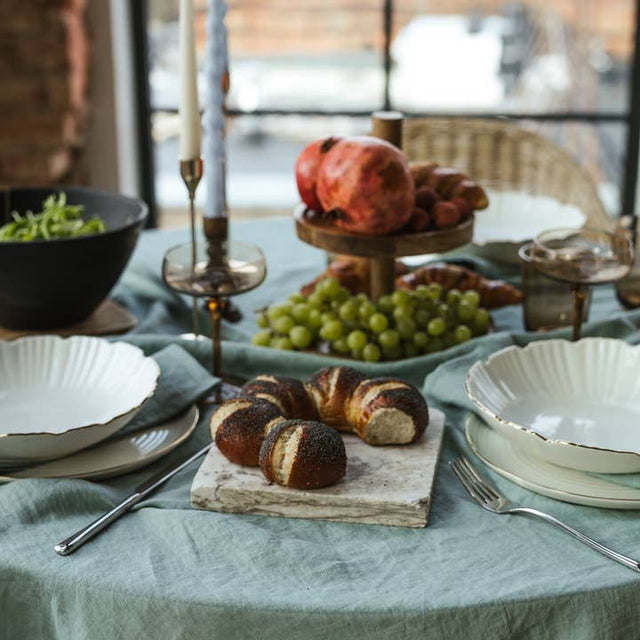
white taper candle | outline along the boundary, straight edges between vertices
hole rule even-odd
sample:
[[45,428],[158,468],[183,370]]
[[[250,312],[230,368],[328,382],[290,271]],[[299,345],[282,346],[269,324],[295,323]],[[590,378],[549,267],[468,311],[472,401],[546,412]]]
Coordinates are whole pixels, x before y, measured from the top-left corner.
[[179,29],[179,58],[180,92],[179,117],[180,121],[180,133],[179,160],[192,160],[200,158],[201,152],[201,126],[198,102],[196,57],[194,19],[193,0],[180,0]]

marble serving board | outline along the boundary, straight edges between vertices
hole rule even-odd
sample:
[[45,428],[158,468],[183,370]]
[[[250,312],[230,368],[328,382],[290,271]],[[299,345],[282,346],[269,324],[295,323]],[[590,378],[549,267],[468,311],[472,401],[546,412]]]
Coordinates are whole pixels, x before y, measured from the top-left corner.
[[437,464],[441,447],[445,418],[442,412],[431,409],[429,425],[423,437],[416,443],[406,446],[373,447],[353,435],[343,434],[348,459],[346,476],[338,483],[332,486],[311,491],[292,489],[269,483],[258,468],[241,466],[230,463],[214,446],[208,453],[193,481],[191,489],[191,500],[193,508],[225,512],[259,514],[276,516],[424,528],[427,524]]

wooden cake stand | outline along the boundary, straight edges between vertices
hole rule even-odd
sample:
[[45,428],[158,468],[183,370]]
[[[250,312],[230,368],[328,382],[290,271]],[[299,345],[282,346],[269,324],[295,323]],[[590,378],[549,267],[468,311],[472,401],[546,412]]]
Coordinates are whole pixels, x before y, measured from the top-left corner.
[[393,291],[395,278],[395,259],[400,257],[445,252],[471,242],[473,236],[474,216],[454,227],[449,229],[383,236],[371,236],[346,233],[332,226],[330,222],[317,217],[301,203],[295,210],[294,215],[297,235],[302,241],[331,253],[361,257],[369,260],[370,270],[369,295],[374,300]]

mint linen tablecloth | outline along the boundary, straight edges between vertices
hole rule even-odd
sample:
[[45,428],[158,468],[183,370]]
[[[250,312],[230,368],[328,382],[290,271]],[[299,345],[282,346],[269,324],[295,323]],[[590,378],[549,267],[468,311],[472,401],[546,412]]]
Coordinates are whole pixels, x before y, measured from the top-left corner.
[[[104,483],[79,480],[23,480],[0,486],[0,638],[25,640],[90,638],[235,639],[529,638],[594,639],[639,637],[640,576],[603,557],[546,524],[518,516],[495,516],[470,501],[445,462],[468,451],[462,428],[469,408],[461,385],[469,364],[510,343],[522,344],[535,337],[523,333],[520,307],[495,312],[496,333],[443,353],[395,364],[362,366],[372,373],[396,372],[422,387],[431,404],[444,410],[448,419],[428,528],[414,529],[207,512],[190,509],[189,488],[198,463],[178,474],[159,491],[71,557],[57,557],[52,546],[114,505],[154,471],[195,451],[208,440],[206,411],[194,435],[170,456],[148,468]],[[237,299],[246,316],[239,325],[225,325],[224,370],[243,376],[269,371],[303,377],[325,364],[325,359],[252,347],[246,343],[253,330],[252,310],[282,298],[322,270],[325,254],[296,240],[290,219],[235,224],[232,237],[258,243],[266,253],[270,274],[262,287]],[[113,295],[140,318],[136,330],[123,338],[152,353],[177,340],[176,334],[190,327],[190,301],[167,290],[160,279],[161,257],[168,247],[187,240],[187,231],[144,232],[134,257]],[[532,493],[486,471],[510,498],[552,513],[624,553],[640,559],[640,513],[568,505]],[[587,334],[637,341],[640,312],[621,312],[609,287],[596,290]],[[206,366],[210,360],[210,344],[190,345],[190,352]],[[517,272],[485,263],[487,272],[517,279]]]

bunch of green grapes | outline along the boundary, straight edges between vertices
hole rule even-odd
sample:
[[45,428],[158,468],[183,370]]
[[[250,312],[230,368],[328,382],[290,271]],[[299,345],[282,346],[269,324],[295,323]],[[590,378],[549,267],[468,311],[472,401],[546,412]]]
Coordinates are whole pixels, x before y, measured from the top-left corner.
[[487,332],[489,327],[489,313],[479,306],[479,294],[473,290],[462,292],[456,289],[445,290],[437,283],[422,285],[411,291],[399,289],[382,297],[374,304],[366,294],[353,295],[334,278],[327,278],[320,281],[308,296],[298,293],[291,294],[286,302],[272,305],[258,314],[257,321],[260,330],[253,336],[252,344],[286,350],[304,350],[328,347],[332,353],[370,362],[393,360],[437,352]]

